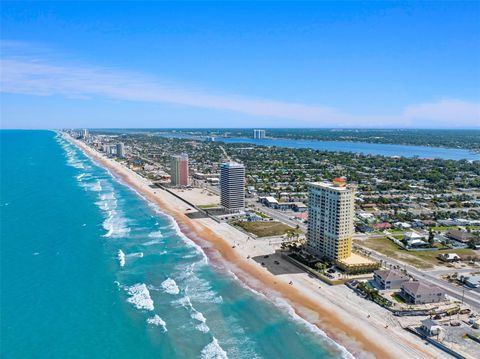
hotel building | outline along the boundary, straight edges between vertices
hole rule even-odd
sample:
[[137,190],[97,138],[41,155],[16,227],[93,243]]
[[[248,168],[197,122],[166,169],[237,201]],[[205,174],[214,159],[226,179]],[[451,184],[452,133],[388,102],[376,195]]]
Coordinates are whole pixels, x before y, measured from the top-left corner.
[[336,262],[349,258],[352,253],[352,238],[354,231],[354,200],[356,187],[351,185],[347,185],[345,180],[341,178],[336,178],[333,183],[309,183],[309,202],[308,206],[309,210],[308,224],[307,243],[308,250],[320,257]]
[[229,210],[242,210],[245,206],[245,168],[243,164],[231,162],[222,163],[220,169],[220,204],[225,208]]
[[188,186],[189,172],[188,155],[184,153],[180,155],[176,155],[172,156],[171,161],[171,184],[175,186]]

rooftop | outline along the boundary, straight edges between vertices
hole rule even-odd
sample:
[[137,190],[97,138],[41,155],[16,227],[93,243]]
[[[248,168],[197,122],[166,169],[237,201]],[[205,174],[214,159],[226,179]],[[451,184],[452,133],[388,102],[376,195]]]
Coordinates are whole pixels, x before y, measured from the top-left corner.
[[239,163],[233,162],[226,162],[221,164],[222,167],[235,168],[244,168],[244,165]]
[[351,190],[355,187],[354,186],[350,184],[349,185],[341,186],[335,185],[334,183],[330,182],[311,182],[307,184],[310,185],[308,186],[326,189],[330,189],[336,191],[342,192],[346,192]]
[[341,260],[339,261],[345,264],[350,266],[355,265],[372,264],[376,262],[374,261],[373,261],[363,256],[359,255],[355,253],[352,253],[349,257]]
[[373,273],[380,277],[385,281],[398,280],[403,279],[407,281],[409,280],[409,277],[400,272],[393,270],[378,270]]
[[434,293],[442,292],[444,291],[440,288],[436,286],[431,286],[417,281],[413,281],[411,282],[403,283],[402,288],[414,294],[415,295],[419,294],[423,294]]

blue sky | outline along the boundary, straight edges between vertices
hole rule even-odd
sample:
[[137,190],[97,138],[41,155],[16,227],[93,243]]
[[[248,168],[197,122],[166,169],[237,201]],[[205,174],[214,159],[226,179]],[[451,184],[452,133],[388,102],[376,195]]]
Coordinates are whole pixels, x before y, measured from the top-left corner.
[[480,2],[226,2],[222,3],[110,2],[1,2],[1,127],[8,128],[96,127],[377,127],[480,128]]

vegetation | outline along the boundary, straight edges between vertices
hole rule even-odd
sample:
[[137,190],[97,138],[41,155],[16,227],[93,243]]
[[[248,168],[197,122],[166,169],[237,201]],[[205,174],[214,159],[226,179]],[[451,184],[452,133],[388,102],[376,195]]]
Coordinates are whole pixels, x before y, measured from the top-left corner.
[[259,237],[278,236],[283,235],[289,233],[300,233],[295,229],[287,225],[280,222],[274,221],[261,221],[253,222],[241,221],[237,221],[233,224],[239,227],[250,233],[251,233]]
[[380,295],[377,289],[371,287],[371,286],[367,284],[369,283],[361,282],[357,285],[357,290],[358,290],[364,294],[365,294],[366,298],[367,298],[382,306],[387,307],[389,307],[393,304],[385,298]]
[[[397,144],[460,148],[465,148],[475,150],[480,150],[480,130],[433,130],[411,129],[283,129],[273,128],[266,131],[268,137],[291,139],[300,139],[311,140],[361,142],[391,144]],[[252,129],[182,129],[181,132],[193,135],[208,136],[252,137]],[[178,133],[181,130],[174,130]],[[172,130],[163,130],[166,132]]]
[[386,238],[370,238],[370,239],[358,241],[357,243],[383,254],[391,258],[400,260],[419,268],[430,268],[442,262],[437,258],[440,254],[447,253],[456,253],[463,258],[475,258],[480,259],[474,250],[468,249],[435,250],[431,251],[426,250],[424,251],[407,251],[400,248],[394,243]]
[[203,205],[199,205],[196,207],[202,208],[200,209],[205,209],[214,208],[220,206],[217,204],[205,204]]

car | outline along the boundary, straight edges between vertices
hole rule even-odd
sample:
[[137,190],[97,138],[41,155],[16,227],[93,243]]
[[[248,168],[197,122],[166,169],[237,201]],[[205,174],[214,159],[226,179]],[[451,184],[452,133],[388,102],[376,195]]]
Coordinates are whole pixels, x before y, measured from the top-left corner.
[[273,262],[277,265],[281,264],[280,263],[280,262],[276,260]]
[[264,258],[269,258],[269,255],[264,255]]
[[335,270],[331,268],[326,271],[329,273],[335,273]]

